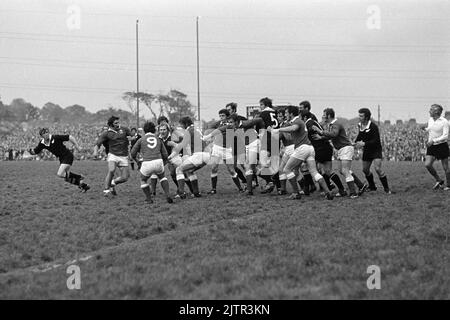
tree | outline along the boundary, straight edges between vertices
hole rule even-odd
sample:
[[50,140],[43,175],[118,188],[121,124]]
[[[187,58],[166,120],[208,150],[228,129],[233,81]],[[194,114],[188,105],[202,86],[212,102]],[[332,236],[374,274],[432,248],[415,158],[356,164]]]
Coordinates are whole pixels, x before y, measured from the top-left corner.
[[40,115],[40,112],[38,108],[27,102],[23,99],[22,98],[18,98],[13,100],[10,105],[10,109],[14,114],[16,118],[16,120],[21,122],[26,121],[37,119],[39,119]]
[[41,115],[42,119],[47,121],[54,122],[58,122],[64,118],[65,114],[65,110],[58,105],[50,102],[48,102],[42,107],[41,111]]
[[151,112],[154,119],[155,121],[157,117],[152,107],[152,103],[155,102],[156,98],[153,94],[151,94],[143,92],[135,93],[137,92],[126,92],[122,95],[122,99],[126,101],[128,106],[135,117],[137,114],[137,100],[138,98],[140,102],[143,102],[150,111]]

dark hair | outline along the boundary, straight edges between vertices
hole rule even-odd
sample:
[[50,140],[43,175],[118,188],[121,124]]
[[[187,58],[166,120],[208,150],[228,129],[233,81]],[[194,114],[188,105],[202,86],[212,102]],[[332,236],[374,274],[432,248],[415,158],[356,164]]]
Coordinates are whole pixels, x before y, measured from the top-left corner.
[[323,111],[327,117],[330,116],[333,118],[335,118],[335,111],[331,108],[325,108],[327,109],[323,109],[325,110]]
[[184,117],[183,117],[179,120],[180,124],[181,124],[187,128],[188,127],[193,124],[193,123],[190,117],[186,116]]
[[121,119],[120,118],[115,116],[111,116],[108,120],[107,123],[109,127],[112,127],[114,122],[117,120]]
[[367,108],[360,108],[358,112],[362,114],[364,114],[365,119],[369,120],[371,117],[371,113],[369,109]]
[[313,117],[311,112],[305,109],[305,110],[300,111],[300,112],[302,119],[312,119]]
[[226,108],[230,107],[233,111],[236,111],[237,109],[237,103],[233,102],[231,102],[227,104],[226,107]]
[[164,116],[159,116],[161,117],[158,117],[157,122],[158,126],[161,122],[164,122],[169,123],[169,122],[168,118]]
[[276,110],[276,114],[279,115],[277,114],[282,114],[284,117],[285,110],[288,108],[280,108]]
[[219,115],[222,114],[226,115],[227,119],[230,115],[230,112],[226,109],[222,109],[219,111]]
[[291,105],[287,107],[288,113],[295,115],[294,116],[294,117],[299,115],[299,111],[298,107]]
[[431,107],[435,107],[439,109],[440,113],[439,114],[441,115],[443,111],[443,107],[441,105],[437,104],[433,104],[432,106],[431,104]]
[[267,97],[260,99],[260,101],[258,101],[264,105],[264,106],[269,107],[271,108],[272,106],[272,100]]
[[49,129],[44,127],[43,129],[42,127],[39,131],[39,135],[41,136],[46,133],[49,132]]
[[132,130],[137,131],[137,129],[133,127],[133,129],[132,127],[130,131],[134,131]]
[[300,105],[305,106],[303,107],[309,111],[311,110],[311,106],[310,102],[305,100],[305,101],[300,102],[299,105],[300,107]]
[[239,122],[239,114],[238,116],[235,112],[234,114],[232,114],[229,118],[235,122]]
[[155,133],[156,129],[155,124],[153,122],[147,121],[144,125],[144,127],[143,128],[145,133],[151,132],[149,133]]

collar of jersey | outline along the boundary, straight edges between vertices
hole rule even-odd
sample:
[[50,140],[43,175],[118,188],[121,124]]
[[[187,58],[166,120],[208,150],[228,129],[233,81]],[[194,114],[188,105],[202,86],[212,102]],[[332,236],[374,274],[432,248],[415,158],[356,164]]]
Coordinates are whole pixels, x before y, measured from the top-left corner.
[[299,116],[298,116],[294,117],[294,118],[290,120],[292,122],[299,118]]
[[41,143],[45,145],[45,146],[50,146],[52,140],[52,136],[50,133],[49,138],[49,144],[48,145],[45,143],[45,139],[43,138],[41,141]]
[[369,120],[366,126],[367,127],[362,128],[361,122],[360,124],[359,122],[360,131],[364,131],[370,128],[371,122],[371,120]]
[[[111,131],[115,133],[119,133],[118,132],[111,128],[108,128],[108,131]],[[120,131],[120,128],[119,129]]]
[[267,107],[262,110],[263,111],[275,111],[275,110],[269,107]]
[[337,118],[335,118],[330,124],[330,125],[335,123],[337,120]]

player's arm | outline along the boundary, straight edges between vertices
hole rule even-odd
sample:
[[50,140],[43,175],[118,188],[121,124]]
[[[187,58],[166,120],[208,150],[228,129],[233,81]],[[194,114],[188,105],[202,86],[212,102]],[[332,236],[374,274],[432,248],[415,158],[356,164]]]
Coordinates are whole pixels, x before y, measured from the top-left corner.
[[69,138],[69,142],[73,143],[72,144],[79,153],[81,150],[75,138],[71,135],[69,135],[68,140]]
[[138,162],[137,157],[139,150],[140,152],[141,144],[141,139],[139,139],[134,145],[130,152],[131,157],[137,162]]
[[321,129],[316,126],[313,126],[314,131],[315,131],[321,136],[327,139],[329,139],[336,138],[339,134],[339,127],[335,125],[331,125],[330,130],[331,131],[326,131]]
[[164,165],[168,162],[168,153],[166,148],[164,144],[161,139],[160,143],[161,141],[161,147],[160,151],[161,155]]
[[98,152],[100,147],[107,141],[107,132],[103,132],[99,137],[94,147],[93,156],[95,159],[98,156]]
[[43,150],[43,146],[40,142],[38,145],[39,146],[37,146],[33,149],[30,150],[30,154],[33,155],[37,155]]
[[298,124],[293,124],[293,125],[285,127],[284,127],[277,129],[272,129],[271,131],[275,133],[276,132],[283,132],[288,133],[297,131],[300,127]]
[[203,136],[203,140],[206,141],[210,140],[214,137],[221,134],[227,129],[231,129],[231,126],[227,125],[225,125],[213,130],[212,132],[207,135]]
[[173,147],[172,152],[168,157],[169,160],[178,155],[183,148],[187,145],[189,139],[183,138],[180,143],[179,143],[175,145],[177,146]]

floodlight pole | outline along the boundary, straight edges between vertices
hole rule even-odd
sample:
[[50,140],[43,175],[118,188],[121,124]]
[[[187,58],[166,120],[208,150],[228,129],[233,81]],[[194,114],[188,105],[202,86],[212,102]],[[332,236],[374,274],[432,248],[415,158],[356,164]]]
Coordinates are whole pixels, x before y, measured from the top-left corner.
[[198,113],[198,120],[200,123],[200,89],[199,70],[199,16],[197,16],[196,19],[196,38],[197,58],[197,95]]
[[136,118],[137,128],[139,128],[139,59],[138,40],[138,25],[139,21],[137,18],[136,23],[136,72],[137,88],[136,95],[137,105],[136,114]]

